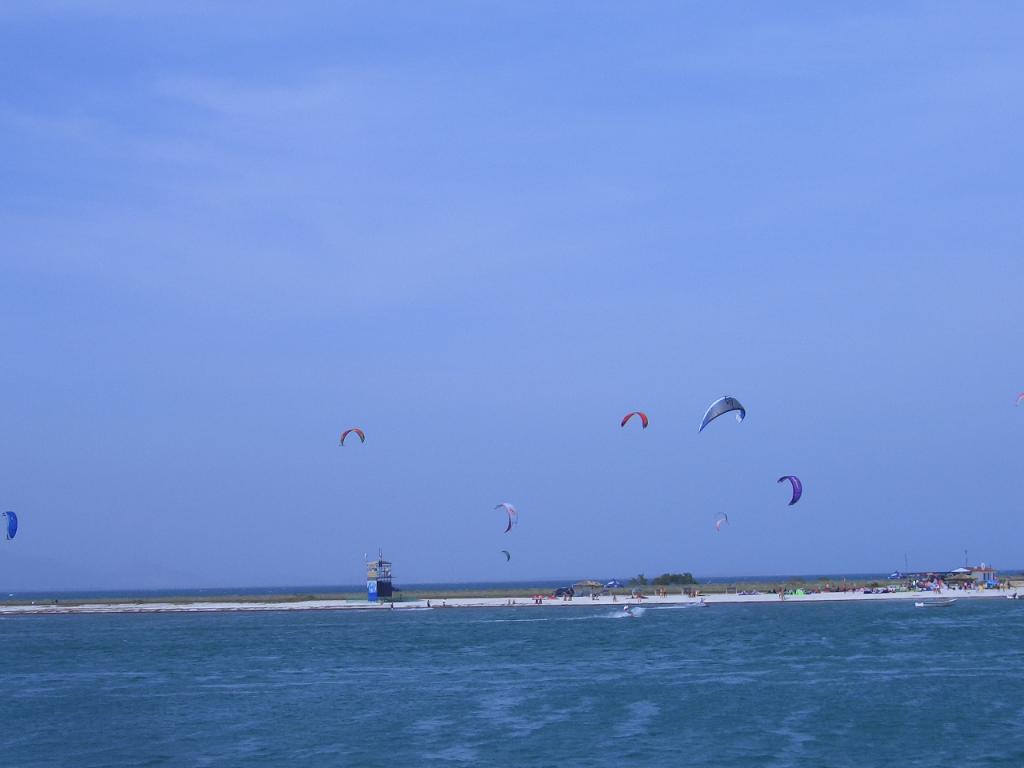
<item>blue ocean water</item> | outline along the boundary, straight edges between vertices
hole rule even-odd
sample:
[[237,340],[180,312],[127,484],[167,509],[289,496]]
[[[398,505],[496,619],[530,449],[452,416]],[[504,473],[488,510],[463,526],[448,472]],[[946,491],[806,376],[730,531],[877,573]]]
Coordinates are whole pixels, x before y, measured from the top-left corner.
[[924,610],[900,603],[719,605],[702,608],[646,607],[634,619],[609,608],[562,607],[412,611],[30,616],[0,618],[1,763],[5,766],[384,766],[463,765],[514,766],[958,766],[1024,766],[1024,602],[997,599]]

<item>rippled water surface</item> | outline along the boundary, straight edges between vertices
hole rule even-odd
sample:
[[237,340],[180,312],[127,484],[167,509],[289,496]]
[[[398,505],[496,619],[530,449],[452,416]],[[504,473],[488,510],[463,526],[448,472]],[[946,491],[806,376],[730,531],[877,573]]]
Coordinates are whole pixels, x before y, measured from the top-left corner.
[[964,601],[945,609],[915,609],[909,602],[893,604],[746,605],[646,609],[633,619],[606,608],[447,609],[420,611],[45,616],[0,618],[1,763],[6,766],[231,765],[417,766],[422,765],[579,766],[1024,766],[1024,604],[1018,601]]

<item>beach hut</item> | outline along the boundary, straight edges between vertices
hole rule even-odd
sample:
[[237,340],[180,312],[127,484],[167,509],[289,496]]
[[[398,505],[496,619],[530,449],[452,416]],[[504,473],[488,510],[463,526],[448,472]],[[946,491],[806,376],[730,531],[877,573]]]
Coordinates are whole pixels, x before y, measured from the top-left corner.
[[982,587],[994,588],[998,586],[998,572],[994,568],[983,563],[970,569],[971,576],[976,584]]

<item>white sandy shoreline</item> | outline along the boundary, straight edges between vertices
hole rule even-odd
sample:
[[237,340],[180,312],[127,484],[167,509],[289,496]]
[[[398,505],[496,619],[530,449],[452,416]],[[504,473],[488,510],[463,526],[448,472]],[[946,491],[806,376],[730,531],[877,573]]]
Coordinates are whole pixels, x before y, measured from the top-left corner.
[[578,597],[572,600],[544,599],[539,607],[528,597],[473,597],[412,600],[398,603],[373,603],[363,600],[338,600],[217,602],[201,601],[177,603],[143,602],[62,604],[46,603],[27,605],[0,605],[0,616],[81,614],[309,611],[340,611],[351,610],[374,611],[442,610],[450,608],[512,608],[531,607],[562,608],[585,607],[617,607],[629,604],[648,606],[697,606],[702,600],[706,605],[765,603],[780,605],[832,602],[917,601],[940,597],[953,597],[959,600],[1004,599],[1024,590],[947,590],[923,592],[914,591],[872,594],[860,592],[828,592],[786,596],[784,600],[774,593],[750,594],[711,594],[696,598],[679,595],[650,596],[642,600],[625,596],[602,596],[596,599]]

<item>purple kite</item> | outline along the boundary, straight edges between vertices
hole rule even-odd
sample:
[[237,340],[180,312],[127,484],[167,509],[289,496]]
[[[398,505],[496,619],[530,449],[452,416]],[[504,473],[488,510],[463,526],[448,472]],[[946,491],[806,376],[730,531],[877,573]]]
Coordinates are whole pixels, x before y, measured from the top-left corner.
[[786,475],[779,478],[777,482],[781,483],[786,480],[790,481],[792,488],[792,497],[789,503],[790,506],[794,505],[802,497],[802,483],[798,477],[790,475]]
[[351,433],[355,433],[359,438],[361,443],[365,443],[365,432],[360,428],[355,427],[344,430],[341,434],[339,445],[344,447],[346,437]]

